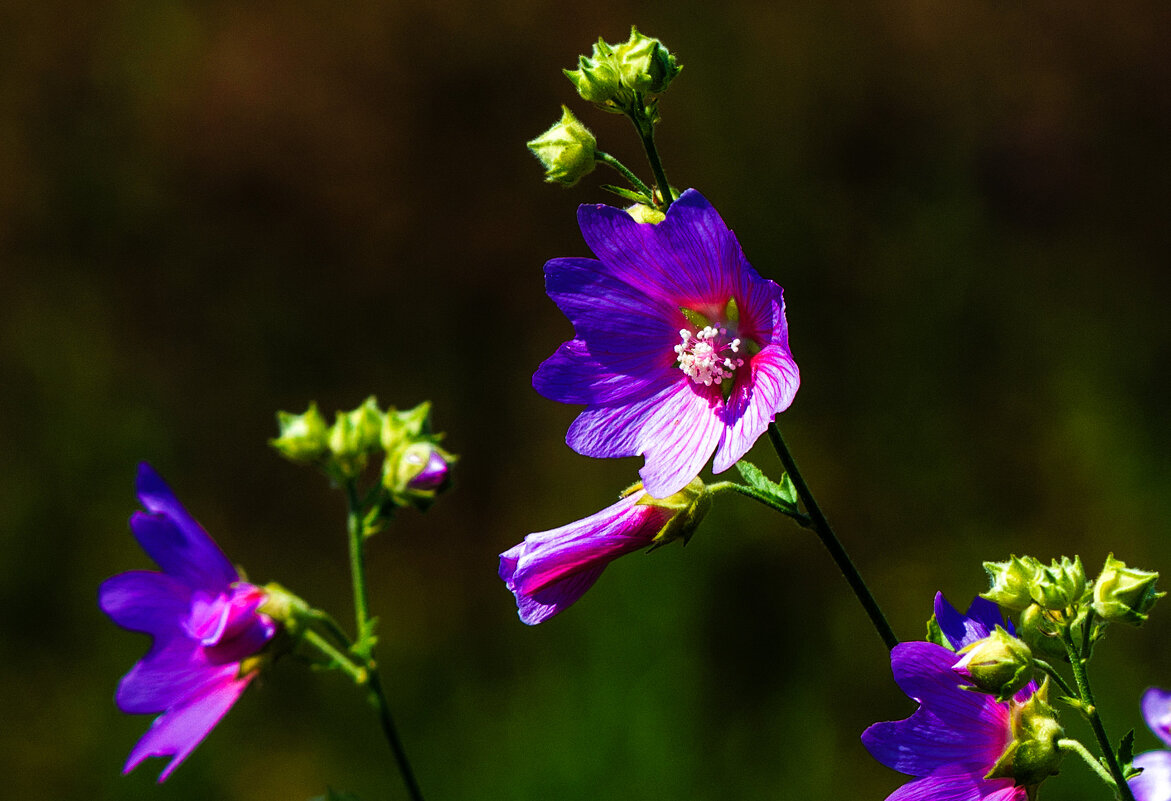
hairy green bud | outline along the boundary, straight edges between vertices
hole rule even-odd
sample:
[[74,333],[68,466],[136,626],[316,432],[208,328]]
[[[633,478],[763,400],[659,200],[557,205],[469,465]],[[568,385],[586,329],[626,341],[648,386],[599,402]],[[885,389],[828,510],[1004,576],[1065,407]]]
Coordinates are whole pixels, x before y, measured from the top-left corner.
[[1034,579],[1032,590],[1033,600],[1042,607],[1049,610],[1064,610],[1078,605],[1083,599],[1087,582],[1085,572],[1079,557],[1075,557],[1072,561],[1063,556],[1060,561],[1054,559],[1048,567],[1041,566]]
[[561,119],[541,135],[527,143],[527,147],[544,166],[546,182],[557,183],[567,187],[575,185],[581,178],[593,171],[596,165],[596,138],[575,116],[566,106],[562,106],[563,113]]
[[321,457],[328,449],[328,439],[325,419],[320,413],[315,403],[311,403],[307,411],[299,416],[282,411],[277,412],[279,431],[279,437],[270,440],[270,445],[278,451],[284,458],[297,463],[311,463]]
[[1156,591],[1155,586],[1159,573],[1129,567],[1110,553],[1093,587],[1093,610],[1102,619],[1108,621],[1121,621],[1138,627],[1145,621],[1154,603],[1166,593]]
[[1063,754],[1058,743],[1065,733],[1056,718],[1056,713],[1047,701],[1049,683],[1047,677],[1040,687],[1027,702],[1014,708],[1012,714],[1012,741],[985,778],[1012,778],[1017,786],[1034,786],[1058,772]]
[[992,585],[989,590],[980,595],[1005,608],[1015,611],[1023,610],[1033,603],[1032,589],[1037,575],[1041,569],[1040,563],[1032,557],[1018,557],[1014,555],[1006,562],[984,562],[983,566],[989,575]]
[[958,652],[962,658],[953,665],[954,671],[972,683],[972,689],[996,696],[998,701],[1007,701],[1031,680],[1034,668],[1032,653],[1027,644],[1011,635],[998,625],[992,634],[965,647]]

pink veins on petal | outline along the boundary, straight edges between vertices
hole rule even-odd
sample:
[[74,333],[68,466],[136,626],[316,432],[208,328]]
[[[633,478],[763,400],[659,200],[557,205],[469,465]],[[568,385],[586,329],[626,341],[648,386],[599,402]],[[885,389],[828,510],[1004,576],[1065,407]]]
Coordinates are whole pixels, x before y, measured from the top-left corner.
[[583,236],[597,259],[559,258],[545,264],[547,293],[574,325],[575,335],[542,364],[532,378],[536,391],[558,402],[586,405],[567,433],[566,444],[583,455],[604,458],[644,455],[641,477],[648,494],[661,499],[680,490],[713,458],[712,470],[721,473],[745,455],[775,416],[791,404],[799,385],[799,371],[789,349],[782,288],[761,276],[747,261],[736,238],[711,205],[696,190],[686,190],[658,224],[637,223],[623,210],[602,205],[581,206],[578,217]]

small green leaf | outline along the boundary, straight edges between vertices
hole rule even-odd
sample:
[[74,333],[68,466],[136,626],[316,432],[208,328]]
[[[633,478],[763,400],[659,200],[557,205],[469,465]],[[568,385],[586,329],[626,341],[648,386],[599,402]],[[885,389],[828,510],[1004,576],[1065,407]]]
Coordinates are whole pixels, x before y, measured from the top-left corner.
[[787,474],[783,475],[779,484],[768,479],[760,469],[750,462],[741,460],[735,464],[741,475],[750,486],[781,504],[796,509],[797,503],[797,495],[795,487]]
[[933,614],[926,624],[926,641],[939,645],[952,651],[956,650],[947,639],[938,623],[936,616]]
[[1122,738],[1117,753],[1118,759],[1123,775],[1128,779],[1137,774],[1142,770],[1134,768],[1133,761],[1134,755],[1133,750],[1135,734],[1134,729],[1130,729]]
[[654,201],[640,193],[623,188],[611,185],[602,185],[601,188],[627,200],[637,203],[650,204]]

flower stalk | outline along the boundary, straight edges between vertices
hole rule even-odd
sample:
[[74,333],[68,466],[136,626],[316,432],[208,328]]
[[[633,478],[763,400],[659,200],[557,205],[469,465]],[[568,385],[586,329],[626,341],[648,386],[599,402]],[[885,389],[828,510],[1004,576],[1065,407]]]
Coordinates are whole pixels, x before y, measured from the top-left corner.
[[768,427],[770,439],[780,458],[786,472],[792,480],[811,521],[811,526],[836,563],[870,619],[872,624],[889,651],[900,643],[879,605],[833,530],[805,481],[775,422]]

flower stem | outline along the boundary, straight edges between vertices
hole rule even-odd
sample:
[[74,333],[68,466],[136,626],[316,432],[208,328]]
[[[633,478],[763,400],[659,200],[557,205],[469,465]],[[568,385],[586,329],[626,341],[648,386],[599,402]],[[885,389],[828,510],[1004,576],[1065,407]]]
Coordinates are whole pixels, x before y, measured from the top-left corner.
[[654,122],[652,114],[648,112],[641,98],[637,98],[635,104],[627,113],[635,127],[645,150],[658,188],[664,202],[664,208],[668,207],[674,200],[662,163],[658,154],[654,139]]
[[776,424],[770,423],[769,436],[811,520],[813,529],[836,563],[869,617],[872,624],[888,649],[893,649],[899,642],[881,609],[828,522],[800,472],[794,458],[786,445]]
[[1066,626],[1062,633],[1062,640],[1067,652],[1078,691],[1080,709],[1090,724],[1112,780],[1117,798],[1123,801],[1136,801],[1125,778],[1113,747],[1106,733],[1097,709],[1089,681],[1086,665],[1088,658],[1079,653],[1073,640],[1071,630]]
[[1069,684],[1061,674],[1057,672],[1055,668],[1046,661],[1034,657],[1034,664],[1053,680],[1067,696],[1074,697],[1078,694]]
[[596,161],[607,165],[619,172],[636,190],[644,194],[649,201],[653,202],[653,191],[643,182],[629,169],[616,158],[608,153],[595,150],[595,157]]
[[1117,790],[1115,781],[1108,771],[1093,756],[1079,740],[1067,738],[1058,739],[1058,745],[1061,750],[1079,755],[1092,770],[1108,785]]
[[356,684],[363,685],[368,681],[368,670],[362,665],[356,663],[348,656],[335,647],[317,632],[308,628],[303,636],[306,641],[332,660],[342,670],[349,675]]
[[[358,631],[357,640],[350,651],[362,660],[361,668],[367,690],[368,700],[377,712],[386,739],[394,756],[401,776],[412,801],[423,801],[423,797],[393,720],[372,653],[374,642],[365,568],[364,547],[365,536],[363,503],[359,497],[355,480],[349,479],[345,486],[348,504],[347,526],[355,610],[355,618]],[[315,633],[310,631],[307,636]]]

